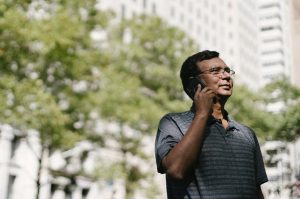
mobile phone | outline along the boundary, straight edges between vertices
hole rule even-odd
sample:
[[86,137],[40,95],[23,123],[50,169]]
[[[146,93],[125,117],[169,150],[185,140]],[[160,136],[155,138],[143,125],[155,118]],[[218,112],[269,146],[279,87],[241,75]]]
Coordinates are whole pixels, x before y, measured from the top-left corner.
[[189,96],[192,98],[193,98],[197,90],[199,83],[201,86],[201,90],[206,86],[204,82],[201,79],[194,77],[190,79],[190,83],[188,87]]

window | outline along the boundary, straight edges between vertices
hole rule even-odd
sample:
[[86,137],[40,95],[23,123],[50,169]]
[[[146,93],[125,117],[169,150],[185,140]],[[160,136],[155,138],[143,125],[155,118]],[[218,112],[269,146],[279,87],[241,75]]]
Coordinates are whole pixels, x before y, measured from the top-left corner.
[[21,141],[20,137],[16,136],[15,136],[12,141],[11,146],[11,158],[15,158],[14,157],[19,146]]
[[72,199],[72,190],[70,186],[66,186],[64,190],[65,194],[65,199]]
[[200,37],[202,34],[201,27],[199,26],[197,26],[197,31]]
[[213,36],[212,39],[212,44],[213,46],[217,46],[217,41],[215,36]]
[[188,24],[189,29],[193,29],[193,22],[194,21],[190,20],[189,19]]
[[82,199],[86,199],[89,192],[89,189],[88,188],[84,188],[83,190],[82,188]]
[[55,192],[58,188],[58,185],[54,184],[51,184],[50,188],[51,196],[50,198],[52,198]]
[[135,12],[133,10],[132,12],[132,17],[136,17],[137,16]]
[[211,7],[212,13],[216,13],[216,8],[215,4],[212,4]]
[[146,9],[147,7],[147,0],[143,0],[143,9]]
[[156,4],[154,2],[152,5],[152,14],[154,14],[155,16],[156,12]]
[[175,15],[174,7],[171,7],[170,10],[170,16],[172,17],[176,16]]
[[189,13],[192,14],[193,12],[193,5],[190,1],[189,6]]
[[211,21],[211,26],[214,31],[216,28],[216,21],[214,20]]
[[125,19],[125,15],[126,9],[125,5],[122,4],[121,7],[121,18],[124,19]]
[[183,22],[185,21],[184,16],[182,13],[180,16],[180,21]]
[[204,20],[205,21],[203,22],[208,23],[208,17],[205,13]]
[[9,199],[13,198],[13,194],[14,190],[13,190],[15,182],[16,176],[14,175],[9,175],[8,184],[8,190],[7,195],[8,193],[7,198],[8,199]]
[[229,15],[228,19],[228,23],[232,23],[232,19]]
[[204,0],[204,4],[205,8],[208,8],[209,6],[209,0]]
[[200,20],[201,16],[201,12],[199,8],[196,13],[196,15]]
[[204,36],[206,41],[210,40],[209,39],[209,35],[207,31],[205,31]]
[[220,18],[223,22],[224,18],[224,15],[223,10],[220,9],[220,14],[219,12]]

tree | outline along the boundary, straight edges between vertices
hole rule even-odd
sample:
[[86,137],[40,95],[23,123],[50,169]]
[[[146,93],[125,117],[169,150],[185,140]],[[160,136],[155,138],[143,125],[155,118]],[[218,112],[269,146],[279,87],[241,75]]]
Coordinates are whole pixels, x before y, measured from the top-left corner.
[[264,96],[266,103],[271,104],[276,104],[278,111],[276,112],[276,116],[278,119],[276,123],[272,137],[274,139],[281,139],[291,141],[300,136],[300,89],[292,85],[291,84],[286,77],[283,76],[274,81],[267,85],[264,89]]
[[[234,92],[227,104],[227,107],[232,116],[243,123],[253,128],[261,139],[275,140],[280,139],[291,141],[298,137],[300,133],[300,117],[299,102],[300,92],[299,88],[292,86],[286,77],[279,77],[279,78],[269,83],[258,92],[261,95],[258,95],[244,86],[235,85]],[[269,107],[276,107],[272,109]]]
[[265,109],[266,105],[264,101],[264,97],[258,95],[254,92],[250,90],[244,85],[235,85],[234,89],[233,94],[230,98],[226,106],[231,116],[242,123],[254,129],[258,136],[262,138],[262,139],[266,138],[270,136],[274,130],[274,124],[276,120],[277,122],[275,115],[269,112]]
[[[4,114],[0,116],[0,120],[22,129],[35,128],[41,133],[42,149],[70,148],[78,139],[89,139],[105,146],[108,138],[102,135],[98,136],[94,128],[100,117],[116,121],[121,128],[120,133],[111,137],[120,143],[119,151],[128,156],[135,156],[145,160],[146,155],[139,151],[140,141],[147,134],[152,134],[159,119],[166,110],[175,110],[186,105],[180,101],[185,98],[177,78],[179,66],[182,59],[188,55],[194,47],[193,42],[180,31],[168,26],[159,18],[142,16],[132,20],[124,21],[120,26],[116,26],[107,35],[107,29],[111,13],[97,10],[96,1],[65,1],[61,0],[51,1],[7,1],[1,1],[0,14],[0,70],[1,74],[0,109]],[[129,198],[140,179],[146,175],[136,167],[129,164],[129,159],[125,158],[120,164],[126,183]],[[124,37],[126,30],[130,30],[135,42],[125,42]],[[135,129],[132,137],[127,135],[128,129]],[[38,189],[40,184],[38,174],[37,183]]]
[[[149,155],[141,151],[143,138],[148,135],[153,135],[159,121],[163,114],[170,111],[178,111],[186,109],[190,104],[183,93],[179,79],[179,70],[184,58],[196,50],[194,43],[182,32],[168,25],[160,18],[151,16],[141,15],[129,20],[125,20],[121,23],[111,29],[108,35],[109,48],[107,50],[112,56],[114,61],[102,68],[103,77],[98,99],[102,106],[100,107],[102,116],[118,123],[119,127],[118,133],[110,135],[106,134],[106,139],[111,139],[116,140],[120,144],[115,149],[121,152],[124,159],[118,162],[118,168],[122,171],[125,182],[127,198],[131,198],[136,190],[140,190],[140,181],[144,178],[149,177],[149,173],[143,173],[141,167],[131,164],[130,157],[138,158],[140,162],[144,161],[148,161]],[[130,126],[134,131],[125,127]],[[128,133],[130,131],[134,133]]]
[[[152,101],[153,105],[156,105],[162,112],[179,110],[185,108],[186,104],[181,104],[185,97],[179,79],[179,71],[181,64],[186,57],[197,50],[197,48],[192,40],[182,32],[173,27],[169,26],[159,18],[142,15],[131,20],[127,20],[113,29],[108,38],[111,43],[110,49],[109,49],[115,60],[110,68],[110,73],[124,73],[135,79],[128,80],[136,83],[140,87],[137,91],[140,96]],[[148,112],[141,117],[137,117],[138,121],[149,116]],[[116,77],[122,82],[127,81],[120,77]],[[134,102],[131,104],[136,108],[136,103]],[[153,124],[157,125],[156,119]],[[112,78],[113,82],[118,80]],[[133,126],[136,122],[131,122]],[[125,89],[122,93],[126,92],[126,86]]]
[[[96,1],[91,0],[85,1],[18,1],[2,0],[0,8],[0,73],[0,95],[1,99],[0,106],[1,113],[0,120],[23,130],[33,128],[40,132],[42,149],[41,155],[45,149],[70,148],[76,141],[89,137],[90,129],[86,124],[90,118],[88,116],[93,109],[92,98],[93,93],[99,89],[99,80],[94,71],[106,62],[107,58],[99,46],[95,46],[94,41],[90,35],[95,31],[103,30],[107,27],[109,19],[112,15],[110,13],[97,10]],[[35,198],[39,198],[39,180],[40,168],[37,178],[38,193]],[[43,157],[37,157],[41,164]]]
[[[87,104],[80,106],[85,99],[89,99],[91,93],[98,89],[98,76],[94,74],[94,68],[106,63],[104,63],[107,59],[105,54],[100,52],[99,47],[94,46],[94,42],[90,36],[91,32],[97,29],[105,29],[110,14],[98,11],[95,7],[96,1],[89,0],[84,2],[78,1],[62,1],[48,2],[34,1],[30,3],[26,1],[20,1],[16,3],[9,1],[5,1],[1,11],[2,17],[0,21],[0,34],[1,38],[0,49],[0,55],[1,73],[4,79],[11,77],[10,79],[19,82],[26,81],[39,82],[39,87],[41,91],[51,95],[59,110],[63,113],[68,114],[69,119],[65,121],[66,128],[76,133],[82,133],[84,128],[79,128],[73,125],[93,109]],[[15,122],[23,122],[22,118],[14,119]],[[38,130],[45,130],[45,126],[38,128]],[[29,122],[27,127],[32,127]],[[19,86],[16,83],[11,85]],[[22,95],[26,96],[26,91]]]

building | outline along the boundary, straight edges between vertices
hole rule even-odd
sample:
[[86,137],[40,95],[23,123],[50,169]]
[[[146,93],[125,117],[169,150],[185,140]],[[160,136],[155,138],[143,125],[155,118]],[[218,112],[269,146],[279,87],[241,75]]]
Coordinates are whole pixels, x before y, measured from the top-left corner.
[[[33,198],[36,191],[35,187],[36,187],[35,181],[37,174],[38,162],[36,156],[40,156],[39,151],[38,138],[35,132],[33,131],[28,132],[28,139],[24,140],[24,134],[8,125],[1,125],[0,128],[0,195],[0,199],[27,198]],[[16,187],[20,187],[20,189],[16,189]]]
[[[38,171],[41,165],[40,186],[40,199],[90,199],[102,197],[107,198],[124,199],[124,181],[117,179],[111,181],[107,181],[100,178],[96,180],[88,176],[94,169],[98,161],[105,157],[106,162],[115,157],[118,158],[123,157],[119,154],[116,154],[111,151],[99,148],[93,147],[91,143],[85,142],[78,143],[75,147],[67,151],[56,151],[50,154],[47,149],[41,157],[41,147],[38,131],[30,130],[25,133],[5,124],[0,124],[0,199],[35,199],[37,192],[37,181]],[[42,165],[38,162],[42,156]]]
[[[285,74],[291,79],[292,75],[300,76],[293,72],[298,68],[293,68],[293,54],[291,36],[291,10],[293,6],[291,0],[264,0],[260,1],[256,0],[203,0],[199,1],[195,0],[179,0],[169,1],[147,0],[117,0],[115,1],[101,0],[102,8],[114,10],[120,18],[129,18],[138,14],[145,13],[159,16],[165,20],[170,24],[175,26],[187,33],[192,38],[197,42],[200,50],[209,49],[213,49],[221,52],[221,56],[237,73],[236,81],[245,84],[250,88],[256,90],[280,75]],[[297,78],[293,77],[296,81]]]
[[291,37],[292,30],[291,23],[291,17],[292,1],[284,0],[286,1],[278,0],[263,0],[258,2],[259,30],[259,53],[261,70],[259,77],[262,86],[277,78],[279,75],[284,75],[291,79],[291,75],[293,66],[293,49]]
[[200,50],[211,49],[219,51],[226,62],[230,66],[238,73],[237,81],[241,81],[253,88],[257,88],[257,84],[253,84],[253,79],[257,77],[260,72],[252,69],[258,66],[258,53],[257,48],[258,38],[256,8],[256,0],[245,1],[241,0],[234,1],[228,0],[202,0],[204,1],[190,0],[162,1],[154,0],[133,0],[129,1],[123,0],[113,1],[103,0],[101,8],[110,9],[114,10],[120,18],[129,18],[138,14],[145,13],[160,16],[170,24],[177,27],[187,33],[193,39],[197,42]]
[[[159,186],[164,180],[162,176],[153,177],[155,170],[155,159],[145,160],[135,154],[129,153],[124,153],[118,149],[119,143],[113,137],[107,136],[105,147],[101,147],[97,144],[86,141],[79,142],[72,148],[68,150],[50,150],[46,148],[42,149],[39,134],[36,130],[21,131],[6,124],[0,124],[0,199],[35,199],[38,190],[39,192],[39,199],[84,199],[105,198],[124,199],[126,194],[126,188],[124,176],[121,165],[126,164],[126,172],[131,172],[130,168],[134,168],[134,171],[139,171],[143,176],[139,182],[134,183],[140,183],[139,189],[134,190],[134,199],[144,199],[149,198],[148,191],[155,190],[155,194],[151,193],[151,198],[157,198],[166,197],[164,191],[159,191],[166,188],[163,186]],[[102,121],[97,126],[107,135],[112,134],[120,134],[120,126],[114,122],[106,122]],[[153,153],[154,144],[152,136],[145,136],[139,140],[142,146],[140,149],[147,155]],[[124,126],[123,133],[127,136],[135,136],[133,130],[127,126]],[[40,179],[39,184],[37,179]]]
[[257,70],[253,70],[253,67],[257,67],[258,63],[257,58],[258,57],[257,50],[258,33],[256,28],[257,20],[255,13],[256,5],[254,0],[247,1],[213,0],[195,1],[174,1],[168,2],[164,1],[163,5],[164,9],[160,16],[166,20],[172,25],[178,27],[185,32],[198,43],[200,50],[211,49],[219,51],[227,64],[237,72],[237,81],[241,81],[251,87],[255,88],[257,84],[253,84],[253,78],[257,77]]
[[268,141],[263,144],[261,148],[264,158],[266,171],[269,179],[268,183],[263,184],[263,190],[268,199],[287,198],[300,198],[300,187],[298,186],[300,182],[300,150],[299,152],[300,144],[300,138],[298,138],[295,142],[273,141]]
[[292,18],[293,36],[293,47],[294,57],[293,55],[294,61],[291,75],[292,81],[292,83],[300,88],[300,80],[299,76],[300,72],[300,58],[299,54],[300,50],[300,1],[298,0],[293,0],[293,14]]

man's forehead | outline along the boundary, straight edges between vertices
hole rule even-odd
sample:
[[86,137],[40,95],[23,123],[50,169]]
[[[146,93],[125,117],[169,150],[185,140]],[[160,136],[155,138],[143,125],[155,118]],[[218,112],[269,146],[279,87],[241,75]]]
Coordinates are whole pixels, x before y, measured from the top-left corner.
[[201,62],[197,62],[197,65],[199,69],[208,69],[212,66],[226,66],[225,62],[220,58],[218,57],[216,57],[211,59],[200,61]]

